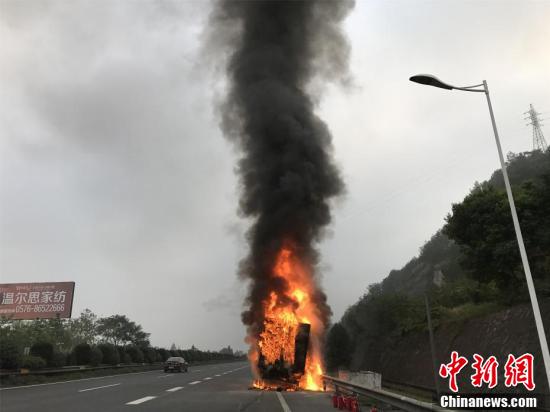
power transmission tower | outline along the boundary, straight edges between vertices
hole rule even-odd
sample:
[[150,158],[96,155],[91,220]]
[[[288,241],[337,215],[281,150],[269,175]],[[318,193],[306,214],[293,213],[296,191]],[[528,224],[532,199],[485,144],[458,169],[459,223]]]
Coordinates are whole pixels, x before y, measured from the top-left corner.
[[546,151],[548,147],[541,128],[542,124],[542,119],[539,119],[540,113],[536,112],[532,104],[530,104],[530,110],[524,113],[528,116],[524,119],[530,121],[527,126],[531,125],[533,130],[533,151],[538,150],[542,152]]

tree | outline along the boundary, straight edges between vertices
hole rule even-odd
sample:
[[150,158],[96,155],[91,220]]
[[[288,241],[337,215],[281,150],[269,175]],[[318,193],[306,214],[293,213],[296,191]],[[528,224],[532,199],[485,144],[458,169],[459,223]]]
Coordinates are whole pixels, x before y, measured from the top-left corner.
[[86,343],[82,343],[77,345],[76,345],[73,351],[75,361],[77,365],[86,365],[91,363],[92,357],[92,349],[90,345]]
[[91,349],[90,358],[90,364],[93,366],[99,366],[101,363],[103,359],[103,354],[101,350],[96,346]]
[[126,352],[130,357],[132,362],[137,363],[143,363],[144,359],[144,357],[143,353],[137,346],[131,345],[127,347],[126,348]]
[[18,347],[16,340],[10,337],[5,336],[2,334],[0,334],[0,369],[14,369],[18,368],[21,362],[22,358],[21,354]]
[[68,351],[71,347],[71,335],[66,327],[67,322],[62,319],[56,318],[54,319],[22,320],[4,320],[0,326],[2,335],[8,336],[16,342],[21,351],[26,347],[30,347],[37,342],[48,342],[54,345],[54,349],[59,349]]
[[[521,184],[526,181],[546,174],[550,174],[550,149],[545,152],[535,151],[528,153],[513,154],[509,159],[507,169],[508,176],[510,181],[513,186]],[[504,182],[502,173],[500,170],[496,170],[492,175],[489,181],[490,184],[495,187],[500,189],[504,189]]]
[[160,357],[155,349],[151,347],[150,347],[143,349],[144,361],[148,363],[152,363],[156,362],[161,359],[160,358]]
[[233,356],[233,348],[232,350],[231,346],[227,346],[229,347],[223,348],[219,351],[220,354],[225,355]]
[[[158,355],[159,353],[159,358],[161,362],[163,362],[167,360],[170,356],[170,355],[169,351],[163,348],[156,348]],[[191,360],[189,359],[185,358],[187,359],[185,360]]]
[[141,326],[131,321],[125,315],[114,315],[106,318],[102,318],[97,321],[97,332],[102,336],[104,340],[113,344],[116,346],[121,345],[126,345],[130,343],[140,347],[149,347],[149,342],[148,338],[150,334],[143,331]]
[[102,359],[103,363],[111,365],[117,365],[120,361],[120,357],[118,352],[115,346],[109,343],[102,343],[97,346],[102,353]]
[[35,370],[43,368],[46,366],[46,361],[40,357],[31,355],[26,355],[22,357],[21,366],[21,367],[26,369]]
[[49,342],[36,342],[31,346],[30,350],[30,354],[34,356],[41,357],[47,363],[45,364],[51,365],[54,357],[54,349],[53,345]]
[[51,335],[52,342],[54,345],[54,349],[58,350],[67,351],[72,347],[72,337],[70,332],[67,327],[68,321],[57,316],[57,317],[52,319],[48,319],[48,328]]
[[[508,202],[505,191],[485,183],[476,186],[462,203],[452,205],[452,213],[447,216],[444,232],[460,246],[463,257],[461,264],[475,280],[485,284],[494,280],[508,302],[526,299],[526,293],[517,293],[525,289],[525,280]],[[526,181],[513,188],[516,206],[533,275],[547,285],[550,279],[550,175],[543,175],[532,181]],[[548,287],[542,289],[548,295]]]
[[340,323],[335,323],[329,331],[327,338],[325,353],[325,357],[327,368],[330,370],[334,370],[340,367],[348,367],[351,359],[351,342],[347,332],[343,325]]
[[85,343],[92,344],[97,340],[97,317],[90,309],[86,309],[82,311],[79,317],[70,321],[69,325],[69,329],[73,340],[73,344]]

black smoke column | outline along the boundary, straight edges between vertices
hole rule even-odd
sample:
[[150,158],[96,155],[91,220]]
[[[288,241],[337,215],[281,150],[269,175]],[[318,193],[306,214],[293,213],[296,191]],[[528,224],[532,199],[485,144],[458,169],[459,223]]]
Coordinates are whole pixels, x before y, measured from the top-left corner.
[[[271,291],[284,292],[288,286],[285,280],[273,274],[273,267],[277,254],[284,244],[290,245],[301,261],[311,268],[312,277],[318,260],[315,246],[322,236],[324,227],[331,222],[330,200],[343,192],[344,185],[332,158],[331,136],[326,124],[314,114],[314,97],[307,91],[325,80],[346,80],[349,48],[341,30],[341,23],[353,6],[353,1],[220,1],[215,11],[213,25],[238,28],[237,36],[226,41],[231,52],[227,68],[229,80],[228,96],[223,107],[223,132],[238,144],[243,154],[238,166],[242,191],[240,209],[243,215],[255,220],[247,235],[250,246],[250,254],[241,264],[241,276],[251,281],[246,303],[247,309],[241,316],[248,328],[249,340],[254,345],[263,328],[264,316],[262,304],[269,298]],[[317,286],[314,297],[323,323],[327,325],[331,312],[324,293]]]

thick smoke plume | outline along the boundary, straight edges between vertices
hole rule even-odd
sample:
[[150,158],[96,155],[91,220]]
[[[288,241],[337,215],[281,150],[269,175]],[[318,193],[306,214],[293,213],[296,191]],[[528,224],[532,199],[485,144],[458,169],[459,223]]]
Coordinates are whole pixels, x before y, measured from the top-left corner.
[[[247,235],[250,246],[250,255],[241,263],[241,276],[251,281],[246,303],[247,309],[241,316],[250,336],[257,338],[263,327],[262,302],[266,301],[273,290],[283,297],[287,282],[273,273],[275,259],[282,246],[289,243],[302,262],[310,268],[313,277],[318,258],[315,246],[322,236],[323,230],[331,221],[330,200],[343,192],[344,185],[332,158],[331,135],[325,123],[314,114],[314,96],[308,92],[314,83],[331,79],[339,80],[347,78],[348,45],[341,30],[341,23],[354,4],[349,1],[222,1],[217,4],[213,24],[219,27],[237,27],[237,33],[233,38],[227,68],[229,83],[228,96],[223,107],[223,132],[238,144],[243,154],[238,166],[242,191],[240,209],[243,215],[255,219]],[[318,287],[314,297],[323,323],[327,325],[331,312],[324,293]]]

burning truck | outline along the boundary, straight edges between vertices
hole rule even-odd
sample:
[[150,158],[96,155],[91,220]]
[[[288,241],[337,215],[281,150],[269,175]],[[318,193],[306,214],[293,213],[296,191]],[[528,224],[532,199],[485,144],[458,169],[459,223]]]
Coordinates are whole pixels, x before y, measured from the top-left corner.
[[272,291],[267,300],[263,303],[264,315],[263,329],[258,338],[252,342],[251,359],[258,378],[254,383],[254,387],[263,389],[294,390],[299,388],[311,390],[320,390],[322,370],[321,355],[321,339],[324,332],[324,324],[313,296],[317,293],[312,277],[293,251],[292,247],[287,244],[279,253],[273,269],[273,276],[285,281],[287,286],[286,291]]
[[292,390],[299,388],[300,382],[304,375],[305,371],[310,331],[310,324],[300,323],[295,334],[293,358],[287,359],[286,360],[284,350],[280,352],[280,357],[271,363],[268,362],[267,357],[260,352],[257,366],[262,379],[255,382],[253,386],[263,389]]

